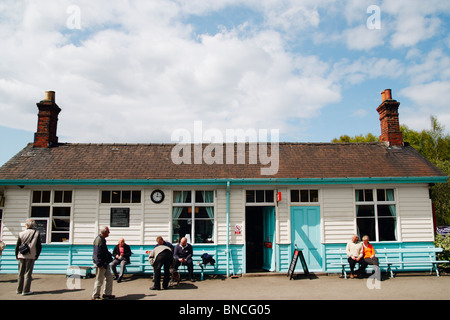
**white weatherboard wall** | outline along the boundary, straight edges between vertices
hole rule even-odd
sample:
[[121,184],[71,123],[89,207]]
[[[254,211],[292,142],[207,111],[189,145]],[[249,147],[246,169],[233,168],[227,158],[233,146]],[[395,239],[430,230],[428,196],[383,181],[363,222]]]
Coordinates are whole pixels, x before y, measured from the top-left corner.
[[350,186],[344,186],[340,187],[329,187],[323,188],[321,193],[322,197],[321,202],[321,207],[323,223],[323,239],[324,243],[345,243],[349,241],[349,237],[356,232],[355,204],[354,201],[354,189]]
[[434,241],[434,231],[432,209],[432,204],[429,198],[429,190],[427,185],[421,186],[400,187],[397,189],[399,213],[399,217],[400,221],[399,225],[401,238],[398,240],[406,242]]
[[[15,244],[19,232],[25,229],[24,223],[30,214],[32,190],[73,190],[70,244],[91,244],[102,226],[110,226],[110,209],[114,207],[130,207],[130,228],[111,228],[111,234],[108,240],[110,244],[115,243],[123,236],[130,245],[154,245],[156,237],[160,235],[170,240],[171,236],[173,190],[215,190],[215,244],[226,244],[228,231],[230,244],[245,244],[245,190],[257,188],[231,185],[230,192],[230,227],[226,223],[227,195],[226,186],[159,187],[165,194],[165,200],[160,204],[155,204],[150,199],[150,193],[158,187],[147,187],[107,186],[103,187],[91,186],[60,187],[56,186],[39,186],[30,188],[6,187],[4,193],[6,198],[2,224],[2,240],[9,244]],[[354,190],[360,188],[394,188],[396,192],[396,203],[399,241],[404,242],[434,241],[433,219],[427,184],[410,185],[370,185],[364,186],[352,185],[315,187],[319,190],[322,226],[322,240],[324,244],[347,243],[351,235],[356,232],[356,220]],[[291,244],[289,191],[298,187],[287,186],[277,188],[282,194],[282,201],[278,203],[276,228],[277,244]],[[100,204],[101,190],[142,190],[142,204]],[[243,228],[240,235],[235,235],[234,228],[237,224]]]
[[3,214],[2,227],[2,234],[1,232],[2,240],[7,244],[16,244],[18,235],[21,231],[25,230],[25,220],[29,217],[30,205],[30,190],[26,190],[17,188],[7,188],[5,191],[5,206]]

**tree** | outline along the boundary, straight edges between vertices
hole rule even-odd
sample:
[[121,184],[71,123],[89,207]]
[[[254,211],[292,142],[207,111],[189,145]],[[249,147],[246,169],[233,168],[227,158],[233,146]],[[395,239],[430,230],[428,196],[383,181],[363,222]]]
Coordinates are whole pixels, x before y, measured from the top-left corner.
[[335,138],[331,141],[334,143],[361,143],[378,142],[379,138],[374,135],[370,133],[368,133],[365,137],[361,134],[354,137],[351,137],[347,135],[340,136],[339,139]]

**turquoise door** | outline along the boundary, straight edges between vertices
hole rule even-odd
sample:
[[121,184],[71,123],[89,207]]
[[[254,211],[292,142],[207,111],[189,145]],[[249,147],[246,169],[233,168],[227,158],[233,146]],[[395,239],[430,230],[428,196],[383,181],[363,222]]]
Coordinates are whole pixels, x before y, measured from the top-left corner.
[[263,264],[262,268],[269,271],[275,271],[275,258],[274,251],[275,245],[274,241],[275,223],[275,207],[263,207],[263,246],[264,244],[263,251]]
[[[322,253],[322,249],[320,229],[320,209],[317,205],[313,207],[291,207],[292,247],[292,253],[295,249],[294,245],[301,249],[305,258],[309,271],[321,271],[323,258]],[[301,264],[297,263],[296,270],[301,272],[302,270]]]

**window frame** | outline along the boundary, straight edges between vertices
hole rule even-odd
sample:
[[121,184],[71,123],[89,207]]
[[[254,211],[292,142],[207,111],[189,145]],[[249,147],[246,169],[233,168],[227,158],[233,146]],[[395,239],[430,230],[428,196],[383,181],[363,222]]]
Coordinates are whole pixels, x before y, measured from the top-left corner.
[[[244,192],[245,206],[272,206],[276,205],[276,190],[272,189],[262,188],[260,189],[246,189],[242,192]],[[253,191],[254,193],[254,201],[249,203],[248,198],[249,194],[248,193]],[[263,192],[264,201],[263,202],[259,201],[257,201],[258,196],[258,192]],[[267,201],[267,193],[272,191],[273,197],[272,201]]]
[[[358,219],[374,219],[374,228],[375,238],[369,240],[372,242],[389,242],[387,243],[399,242],[399,224],[398,205],[398,201],[397,188],[389,187],[362,187],[358,188],[354,188],[353,194],[355,206],[355,220],[357,233],[359,234]],[[394,219],[393,229],[395,240],[380,240],[380,219]],[[373,216],[367,217],[358,217],[358,206],[371,206],[373,209]],[[395,209],[395,215],[391,216],[384,216],[379,212],[380,206],[391,206],[393,205]],[[378,200],[378,194],[379,190],[384,190],[385,200]],[[387,190],[392,190],[392,195],[395,200],[387,200]],[[366,193],[369,189],[372,193],[372,199],[366,201]],[[359,199],[357,201],[357,192],[361,190],[363,191],[363,200]],[[360,234],[361,238],[366,234]]]
[[[29,217],[35,220],[47,220],[47,226],[45,244],[72,244],[73,234],[73,213],[74,195],[74,191],[70,189],[49,189],[43,190],[31,190],[30,205]],[[44,208],[49,207],[49,212],[48,217],[40,216],[33,216],[33,208]],[[68,230],[57,230],[55,220],[67,221],[68,227],[67,225]],[[65,241],[52,241],[53,235],[56,234],[68,234],[68,239]],[[55,214],[56,210],[61,208],[69,209],[69,215],[59,215]],[[49,201],[43,202],[43,192],[49,192]],[[35,198],[35,192],[41,192],[40,201],[38,202],[34,202]],[[56,192],[62,192],[62,201],[56,201]],[[70,192],[70,202],[65,201],[65,194]]]
[[[291,205],[312,205],[310,206],[319,205],[320,203],[320,192],[319,188],[300,188],[298,189],[294,188],[289,190],[289,198]],[[308,201],[302,201],[302,191],[307,191],[308,199]],[[313,191],[317,192],[317,201],[311,201],[312,195],[311,196],[311,191]],[[298,201],[294,201],[293,198],[293,192],[298,192]]]
[[[170,231],[171,235],[171,243],[178,243],[181,238],[175,239],[176,234],[174,232],[174,219],[188,220],[187,221],[191,220],[190,237],[192,238],[188,242],[194,245],[213,245],[217,244],[217,221],[216,198],[216,190],[207,189],[203,188],[198,188],[194,189],[176,189],[172,190],[171,213],[171,227]],[[196,242],[196,221],[212,221],[212,242]],[[212,208],[214,214],[213,218],[195,218],[196,208]],[[191,211],[190,214],[190,218],[174,218],[174,208],[186,208]],[[212,202],[205,202],[205,198],[203,195],[203,202],[196,202],[196,192],[212,192]],[[183,197],[183,193],[187,193],[190,192],[190,202],[176,202],[177,192],[182,192],[182,199]]]
[[[143,191],[139,189],[140,190],[134,189],[103,189],[105,190],[100,190],[99,201],[101,205],[130,205],[128,206],[137,205],[142,205],[143,203]],[[134,197],[133,194],[134,192],[138,192],[140,193],[139,198],[139,202],[137,202],[133,201]],[[109,202],[103,202],[104,192],[109,192]],[[129,193],[127,192],[131,193],[129,195],[129,202],[125,201],[124,203],[124,193]],[[118,201],[114,201],[114,192],[120,192]]]

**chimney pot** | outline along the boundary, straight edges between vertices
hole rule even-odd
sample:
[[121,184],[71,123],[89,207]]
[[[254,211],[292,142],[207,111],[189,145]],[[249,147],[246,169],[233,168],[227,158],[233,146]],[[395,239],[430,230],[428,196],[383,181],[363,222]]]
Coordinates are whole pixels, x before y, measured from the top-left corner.
[[381,91],[382,98],[382,102],[384,102],[386,100],[391,100],[392,98],[391,93],[391,89],[385,89],[382,93]]
[[46,91],[45,93],[45,97],[43,101],[50,102],[54,103],[55,101],[55,92],[53,91]]

